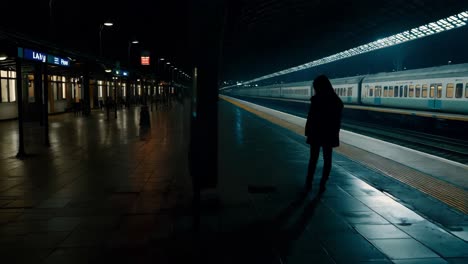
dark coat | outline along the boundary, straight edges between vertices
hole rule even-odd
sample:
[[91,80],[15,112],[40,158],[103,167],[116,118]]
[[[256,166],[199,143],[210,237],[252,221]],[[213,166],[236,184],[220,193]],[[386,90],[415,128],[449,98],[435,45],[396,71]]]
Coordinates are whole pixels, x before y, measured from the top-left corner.
[[307,144],[332,147],[339,147],[339,133],[341,125],[341,119],[343,104],[340,98],[330,89],[331,91],[322,92],[315,95],[311,98],[311,103],[305,129],[305,134],[307,137]]

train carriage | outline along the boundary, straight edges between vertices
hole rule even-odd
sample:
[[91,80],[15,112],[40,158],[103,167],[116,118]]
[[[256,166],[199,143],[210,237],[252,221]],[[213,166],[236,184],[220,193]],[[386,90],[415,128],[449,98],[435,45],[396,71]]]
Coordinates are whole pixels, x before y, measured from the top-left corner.
[[[357,104],[395,108],[400,108],[468,114],[468,63],[466,64],[448,65],[428,68],[386,73],[380,73],[363,76],[340,78],[330,80],[336,93],[345,104]],[[312,81],[279,84],[259,87],[259,86],[234,88],[232,93],[238,95],[304,100],[308,100],[313,93]]]
[[310,98],[311,94],[311,82],[298,82],[296,83],[282,84],[281,89],[281,97],[283,98],[296,99],[303,100],[307,100]]
[[339,78],[330,80],[335,91],[335,92],[341,99],[345,104],[360,104],[359,98],[360,100],[360,92],[359,88],[364,76],[357,76],[355,77],[351,77]]
[[460,64],[458,65],[448,65],[444,66],[398,72],[386,73],[381,73],[365,77],[362,83],[362,87],[361,100],[362,104],[379,106],[426,110],[468,114],[468,64]]

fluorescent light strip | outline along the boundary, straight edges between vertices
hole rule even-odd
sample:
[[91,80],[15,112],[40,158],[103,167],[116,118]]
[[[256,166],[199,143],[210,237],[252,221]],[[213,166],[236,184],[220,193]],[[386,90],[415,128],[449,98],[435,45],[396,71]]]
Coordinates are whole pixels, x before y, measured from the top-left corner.
[[[242,85],[279,76],[306,69],[354,56],[376,50],[403,43],[412,40],[460,27],[465,26],[468,20],[468,10],[455,15],[411,29],[406,31],[353,48],[341,52],[330,56],[307,63],[287,69],[247,81],[242,83]],[[220,90],[240,85],[238,84],[221,88]]]

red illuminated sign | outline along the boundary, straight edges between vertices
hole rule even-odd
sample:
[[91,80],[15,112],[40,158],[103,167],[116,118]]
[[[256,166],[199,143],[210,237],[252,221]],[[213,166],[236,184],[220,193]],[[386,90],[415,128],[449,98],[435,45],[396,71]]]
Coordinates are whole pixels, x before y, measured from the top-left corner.
[[150,65],[150,57],[148,56],[141,56],[141,65]]

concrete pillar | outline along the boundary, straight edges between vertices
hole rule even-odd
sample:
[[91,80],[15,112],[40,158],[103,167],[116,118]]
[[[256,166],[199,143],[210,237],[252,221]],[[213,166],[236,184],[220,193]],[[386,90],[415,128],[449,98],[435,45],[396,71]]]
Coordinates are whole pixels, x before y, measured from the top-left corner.
[[84,103],[83,108],[83,113],[85,116],[89,116],[90,114],[90,99],[91,101],[90,94],[90,78],[89,74],[88,65],[86,64],[84,68],[82,84],[83,99]]
[[24,118],[23,99],[23,93],[22,70],[22,63],[21,58],[16,58],[16,89],[17,95],[16,100],[17,98],[18,116],[18,129],[19,133],[18,152],[16,156],[18,159],[22,159],[26,157],[26,154],[24,148],[24,135],[23,122]]
[[191,171],[193,179],[195,193],[207,188],[216,188],[218,181],[218,166],[217,162],[218,146],[218,108],[217,104],[218,98],[218,78],[219,62],[222,40],[222,32],[224,24],[225,6],[224,1],[220,1],[198,0],[191,0],[191,6],[190,37],[189,42],[191,51],[193,66],[196,67],[196,76],[193,76],[196,89],[195,97],[191,102],[196,102],[192,116],[191,149]]
[[46,147],[50,147],[49,134],[48,110],[49,100],[49,85],[48,70],[48,66],[45,64],[43,64],[43,76],[44,80],[43,82],[44,86],[43,87],[43,116],[44,136],[44,144]]
[[38,117],[41,127],[43,124],[43,117],[42,119],[43,113],[42,115],[43,107],[42,108],[43,100],[43,89],[42,72],[41,65],[39,64],[35,64],[34,67],[34,89],[35,105],[35,109],[37,112]]

